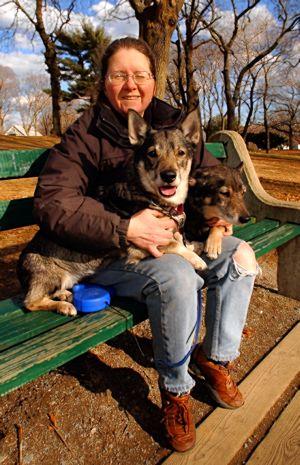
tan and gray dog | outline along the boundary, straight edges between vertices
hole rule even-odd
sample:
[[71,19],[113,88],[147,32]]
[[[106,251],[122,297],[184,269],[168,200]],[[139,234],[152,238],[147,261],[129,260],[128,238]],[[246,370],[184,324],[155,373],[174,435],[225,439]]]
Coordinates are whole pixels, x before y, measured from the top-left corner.
[[[185,208],[187,219],[186,223],[187,239],[191,241],[204,242],[204,251],[210,259],[216,259],[221,252],[222,239],[224,234],[224,228],[214,226],[220,219],[231,225],[237,225],[247,223],[250,219],[249,213],[244,202],[244,197],[246,188],[242,180],[241,174],[243,169],[243,162],[237,168],[233,168],[223,165],[219,165],[198,170],[194,177],[190,179],[190,189],[188,199]],[[197,244],[195,249],[199,254],[201,251]]]
[[[183,222],[183,205],[187,196],[189,175],[194,151],[200,136],[200,125],[197,111],[191,112],[183,121],[180,128],[154,131],[150,128],[142,117],[131,109],[128,114],[128,129],[130,142],[137,147],[132,163],[128,168],[128,182],[112,185],[100,198],[112,210],[128,218],[141,209],[152,207],[175,219],[180,230]],[[24,304],[28,310],[52,310],[67,315],[76,315],[76,310],[71,302],[72,296],[71,288],[79,281],[93,274],[102,266],[111,260],[120,257],[127,257],[127,262],[134,263],[148,256],[148,252],[130,245],[126,251],[115,250],[111,253],[104,252],[102,257],[84,254],[62,247],[45,236],[39,231],[21,255],[18,265],[18,275],[26,293]],[[169,246],[160,248],[164,253],[175,253],[185,258],[197,269],[204,269],[207,264],[193,251],[193,247],[186,247],[183,243],[181,234],[174,230],[174,238]]]

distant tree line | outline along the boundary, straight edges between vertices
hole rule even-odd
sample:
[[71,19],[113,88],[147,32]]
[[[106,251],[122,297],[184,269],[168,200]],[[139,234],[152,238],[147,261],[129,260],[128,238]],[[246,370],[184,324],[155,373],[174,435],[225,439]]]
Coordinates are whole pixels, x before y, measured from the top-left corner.
[[[299,17],[294,0],[274,0],[272,12],[268,11],[261,0],[230,0],[227,9],[222,16],[219,11],[223,4],[217,0],[207,0],[173,1],[169,0],[151,1],[128,0],[133,14],[139,22],[139,35],[149,43],[157,58],[157,95],[189,111],[200,103],[200,108],[203,126],[208,134],[218,129],[232,129],[240,131],[245,139],[251,140],[249,129],[253,123],[262,123],[264,127],[264,145],[267,150],[274,142],[274,131],[293,147],[299,134],[300,117],[299,88],[299,61],[295,53],[299,39]],[[52,113],[52,133],[60,135],[62,131],[62,114],[72,103],[77,102],[76,109],[80,111],[96,102],[99,86],[102,53],[111,39],[101,27],[96,28],[86,21],[75,30],[69,27],[76,1],[62,2],[55,0],[35,0],[36,8],[31,10],[18,0],[9,0],[5,2],[15,8],[15,20],[10,29],[16,31],[18,27],[18,18],[22,15],[40,38],[44,46],[45,63],[50,77],[50,90]],[[9,110],[5,106],[5,80],[0,75],[0,131]],[[45,5],[56,7],[57,19],[51,31],[45,25]],[[110,15],[117,15],[123,1],[118,1]]]

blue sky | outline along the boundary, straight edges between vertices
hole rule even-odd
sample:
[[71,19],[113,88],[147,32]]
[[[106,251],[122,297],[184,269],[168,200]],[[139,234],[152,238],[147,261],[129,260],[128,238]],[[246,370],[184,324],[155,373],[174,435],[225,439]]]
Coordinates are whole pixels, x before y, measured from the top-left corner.
[[[44,49],[38,36],[32,39],[33,32],[24,19],[20,16],[19,26],[14,36],[10,35],[10,40],[0,40],[0,65],[10,67],[16,74],[19,79],[29,74],[43,74],[49,76],[46,72],[43,53]],[[138,21],[133,17],[123,21],[115,19],[109,19],[107,13],[115,5],[116,1],[110,0],[77,0],[76,8],[73,11],[70,23],[70,27],[74,28],[79,27],[82,19],[89,19],[95,26],[99,25],[103,25],[107,33],[114,39],[118,37],[129,35],[138,36]],[[251,18],[250,35],[254,49],[258,40],[258,27],[266,18],[268,25],[275,24],[275,17],[273,8],[274,0],[262,0],[252,13]],[[217,0],[220,19],[218,24],[221,30],[227,30],[232,18],[230,0]],[[0,33],[11,24],[15,13],[11,6],[6,7],[5,4],[10,0],[0,0]],[[55,17],[55,10],[49,6],[45,15],[48,31],[53,30],[53,21]],[[128,2],[124,1],[119,15],[133,16],[133,11]],[[34,8],[35,0],[22,0],[21,4]],[[247,0],[236,0],[238,10],[247,4]],[[69,5],[70,0],[61,0],[60,3],[63,9]],[[300,40],[298,46],[298,51],[300,48]]]
[[[37,35],[32,41],[32,28],[28,26],[28,22],[20,15],[19,25],[14,36],[11,34],[4,40],[0,40],[0,64],[3,66],[8,66],[20,77],[29,73],[44,73],[45,71],[43,52],[43,47]],[[86,1],[78,0],[78,3],[72,14],[70,23],[70,27],[80,27],[80,22],[84,19],[88,19],[95,25],[103,25],[108,33],[114,38],[127,35],[138,35],[138,21],[134,18],[122,21],[118,20],[109,20],[107,13],[112,7],[115,2],[105,1]],[[0,0],[0,29],[2,32],[11,24],[14,17],[14,10],[10,7],[5,7],[6,0]],[[49,8],[45,16],[47,18],[48,30],[52,29],[55,13],[53,9]],[[128,5],[122,8],[124,14],[132,11]],[[33,5],[34,0],[24,0],[23,4]],[[69,1],[63,0],[61,4],[63,8],[69,4]]]
[[[32,30],[20,15],[20,25],[14,36],[10,35],[10,40],[1,40],[0,45],[0,64],[11,67],[15,72],[19,76],[30,73],[44,73],[45,71],[43,52],[43,47],[37,35],[32,42]],[[114,19],[108,19],[107,13],[117,2],[113,0],[77,0],[76,6],[73,12],[69,27],[75,27],[80,25],[80,22],[83,18],[88,19],[95,25],[103,24],[107,32],[113,38],[128,35],[138,35],[138,24],[135,18],[123,21]],[[0,0],[0,32],[10,25],[14,17],[14,11],[11,6],[5,7],[7,0]],[[220,13],[223,17],[224,22],[228,22],[230,6],[230,0],[217,1],[220,8]],[[262,15],[268,14],[272,4],[272,0],[262,0],[257,10]],[[118,16],[124,15],[133,14],[133,10],[129,6],[128,2],[122,2],[123,6]],[[56,12],[50,7],[45,15],[50,29]],[[24,0],[20,3],[34,7],[34,0]],[[63,9],[69,5],[70,0],[62,0],[60,3]],[[237,0],[238,7],[242,7],[246,4],[246,0]]]

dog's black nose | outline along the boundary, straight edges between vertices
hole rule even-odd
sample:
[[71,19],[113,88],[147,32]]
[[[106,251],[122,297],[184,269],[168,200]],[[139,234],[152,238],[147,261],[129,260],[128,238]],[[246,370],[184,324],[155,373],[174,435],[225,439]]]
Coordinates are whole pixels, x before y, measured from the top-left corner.
[[164,171],[160,173],[161,178],[164,182],[168,183],[172,183],[176,178],[176,172],[170,170],[168,171]]
[[248,222],[250,220],[250,216],[240,216],[239,218],[239,222],[243,224]]

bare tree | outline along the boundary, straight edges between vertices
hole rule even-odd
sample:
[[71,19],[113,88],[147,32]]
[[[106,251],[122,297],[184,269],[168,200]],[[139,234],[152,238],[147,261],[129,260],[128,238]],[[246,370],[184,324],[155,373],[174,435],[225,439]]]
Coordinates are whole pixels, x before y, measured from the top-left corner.
[[289,148],[293,149],[297,148],[296,137],[300,135],[300,87],[299,80],[295,80],[292,78],[288,78],[285,82],[280,91],[275,98],[276,100],[272,113],[273,120],[272,127],[287,135],[288,139]]
[[20,92],[19,103],[17,107],[20,114],[23,126],[28,135],[32,132],[37,133],[39,128],[41,116],[46,112],[49,113],[49,109],[51,106],[51,98],[49,94],[43,91],[48,87],[49,83],[46,75],[29,75],[22,79],[22,83],[20,85]]
[[[169,55],[172,35],[178,22],[179,14],[184,2],[183,0],[128,0],[132,8],[139,23],[139,37],[145,40],[154,52],[156,58],[157,72],[157,80],[156,95],[160,98],[164,98],[167,78],[167,72],[169,61]],[[116,4],[116,9],[125,2],[121,0]]]
[[198,49],[194,55],[194,64],[196,71],[196,78],[199,90],[200,106],[202,113],[202,120],[205,130],[208,135],[212,133],[212,125],[217,121],[219,125],[219,129],[224,129],[226,118],[224,86],[221,75],[222,61],[222,55],[216,46],[210,41]]
[[14,98],[17,93],[18,87],[17,79],[15,74],[11,68],[0,65],[0,134],[5,133],[5,122],[7,118],[12,111],[14,102]]
[[[264,43],[260,42],[257,47],[253,49],[253,53],[249,60],[243,63],[233,82],[233,61],[235,57],[236,48],[241,46],[237,42],[240,36],[239,32],[246,28],[247,24],[251,24],[251,14],[261,0],[250,0],[237,4],[236,0],[230,0],[232,20],[232,27],[221,28],[216,16],[220,14],[217,6],[217,2],[213,0],[210,5],[208,10],[203,14],[201,19],[202,23],[210,33],[212,39],[223,55],[223,75],[227,108],[227,125],[228,129],[235,129],[236,117],[236,109],[240,96],[242,83],[246,73],[250,70],[269,54],[276,49],[285,36],[295,30],[299,20],[299,14],[294,13],[289,11],[290,2],[287,0],[274,0],[277,14],[276,24],[266,24],[267,32]],[[245,4],[243,7],[238,8],[241,4]]]
[[194,62],[195,51],[210,41],[206,39],[199,40],[199,34],[205,29],[200,21],[201,18],[209,7],[212,0],[208,0],[207,4],[203,4],[202,0],[191,0],[184,3],[181,13],[179,22],[176,27],[177,39],[174,43],[176,47],[176,57],[173,58],[173,62],[177,70],[177,80],[172,83],[169,79],[168,84],[170,88],[170,92],[175,95],[177,86],[180,97],[181,104],[188,112],[195,108],[198,104],[198,95],[200,87],[195,76],[197,69]]
[[[32,8],[32,4],[17,0],[7,0],[3,5],[12,7],[15,11],[15,17],[10,29],[16,30],[19,25],[20,17],[25,17],[33,29],[39,36],[45,49],[44,53],[47,70],[50,76],[50,81],[52,100],[53,126],[52,133],[59,136],[61,135],[60,108],[61,87],[60,86],[60,71],[58,66],[56,45],[57,37],[62,29],[69,23],[71,15],[77,0],[70,0],[67,6],[63,9],[59,0],[34,0],[34,8]],[[51,32],[48,32],[48,27],[46,27],[46,20],[45,16],[46,8],[50,6],[54,8],[57,14],[56,20],[52,26]]]

